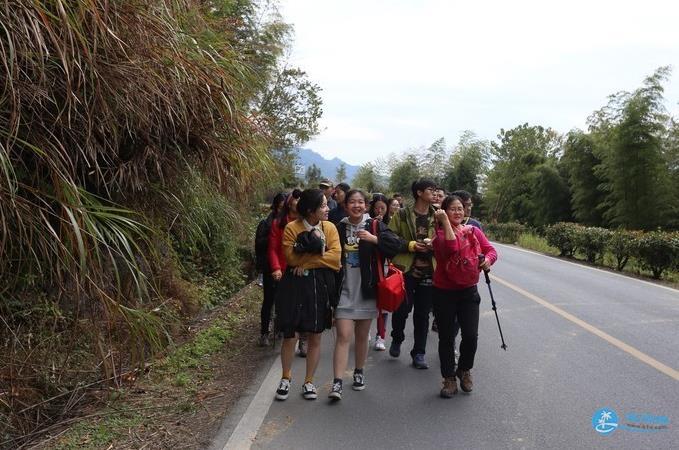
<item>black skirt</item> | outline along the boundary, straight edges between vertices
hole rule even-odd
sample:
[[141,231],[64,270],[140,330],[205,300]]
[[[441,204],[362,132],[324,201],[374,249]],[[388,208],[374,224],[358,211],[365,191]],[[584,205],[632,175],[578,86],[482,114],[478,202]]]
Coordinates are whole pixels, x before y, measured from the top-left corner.
[[307,332],[320,333],[331,327],[332,315],[331,305],[336,305],[337,299],[335,272],[330,269],[323,268],[319,269],[309,269],[307,276],[297,276],[292,273],[292,269],[287,269],[278,286],[275,301],[275,328],[277,332],[282,332],[284,337],[289,338],[294,337],[296,332],[303,333]]

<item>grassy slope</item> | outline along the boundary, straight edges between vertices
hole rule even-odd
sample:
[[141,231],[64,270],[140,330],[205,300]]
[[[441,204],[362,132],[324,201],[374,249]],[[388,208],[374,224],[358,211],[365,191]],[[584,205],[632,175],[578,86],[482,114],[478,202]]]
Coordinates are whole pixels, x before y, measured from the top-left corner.
[[185,341],[149,367],[146,373],[123,389],[97,411],[68,428],[60,430],[37,448],[49,449],[152,448],[203,448],[207,446],[229,408],[235,401],[259,363],[269,355],[271,350],[257,348],[254,343],[259,323],[259,308],[261,304],[261,288],[251,283],[231,297],[224,305],[216,308],[194,322]]

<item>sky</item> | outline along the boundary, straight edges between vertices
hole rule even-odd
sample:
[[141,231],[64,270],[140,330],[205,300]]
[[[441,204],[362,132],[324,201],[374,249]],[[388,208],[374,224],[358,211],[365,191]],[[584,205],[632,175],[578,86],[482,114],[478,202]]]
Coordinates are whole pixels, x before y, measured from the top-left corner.
[[546,0],[476,1],[402,0],[281,0],[280,11],[284,20],[294,26],[295,34],[289,65],[300,67],[322,88],[323,110],[320,135],[304,145],[329,158],[338,157],[351,164],[361,164],[395,153],[426,146],[443,136],[451,147],[467,129],[488,140],[495,139],[501,128],[510,129],[523,123],[550,127],[564,134],[574,128],[586,129],[587,116],[606,104],[608,96],[619,91],[633,91],[660,66],[673,66],[673,74],[666,84],[667,111],[679,117],[679,3],[672,1]]

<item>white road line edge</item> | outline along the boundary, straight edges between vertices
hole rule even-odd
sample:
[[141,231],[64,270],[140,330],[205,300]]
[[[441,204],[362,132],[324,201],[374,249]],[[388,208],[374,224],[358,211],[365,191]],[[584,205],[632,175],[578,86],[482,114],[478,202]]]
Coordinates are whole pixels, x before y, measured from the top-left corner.
[[565,260],[530,250],[525,249],[514,245],[503,244],[493,241],[493,245],[510,248],[519,251],[539,256],[560,262],[573,265],[584,269],[588,269],[623,278],[627,280],[631,280],[649,285],[655,287],[664,289],[679,293],[679,290],[671,287],[658,284],[622,274],[601,269]]
[[274,390],[280,378],[280,370],[281,365],[280,356],[278,356],[273,363],[268,373],[258,391],[232,433],[223,450],[245,450],[250,448],[267,414],[274,399]]

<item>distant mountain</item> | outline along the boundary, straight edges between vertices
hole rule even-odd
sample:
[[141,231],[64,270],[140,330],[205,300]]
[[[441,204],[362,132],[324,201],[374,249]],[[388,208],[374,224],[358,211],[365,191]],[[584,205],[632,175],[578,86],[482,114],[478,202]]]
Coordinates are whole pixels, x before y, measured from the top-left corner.
[[297,171],[299,176],[303,177],[306,172],[307,168],[313,164],[320,168],[323,177],[331,180],[334,182],[338,182],[335,179],[337,168],[343,163],[345,164],[347,176],[345,182],[350,183],[360,166],[351,165],[336,157],[330,160],[326,159],[321,155],[310,149],[302,148],[298,148],[298,164]]

